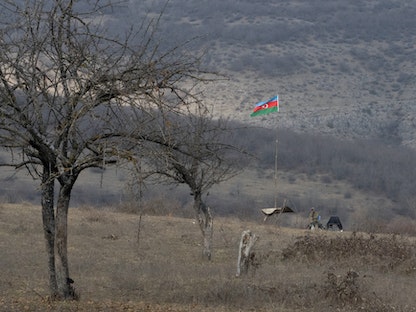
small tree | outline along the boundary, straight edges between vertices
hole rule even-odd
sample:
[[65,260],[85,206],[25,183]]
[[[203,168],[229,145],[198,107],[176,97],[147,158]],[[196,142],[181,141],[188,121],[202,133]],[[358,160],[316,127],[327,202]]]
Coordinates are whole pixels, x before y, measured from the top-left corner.
[[153,152],[142,156],[147,161],[146,166],[149,170],[147,175],[154,175],[166,183],[186,184],[189,188],[194,200],[194,208],[197,220],[203,236],[203,257],[210,260],[212,253],[213,219],[210,207],[203,201],[203,197],[213,185],[226,181],[242,171],[242,158],[245,154],[242,150],[231,144],[233,131],[228,125],[228,120],[214,118],[211,111],[205,105],[196,105],[183,116],[175,117],[164,114],[158,118],[158,128],[153,131],[154,135],[152,139],[148,139],[147,144],[152,145],[144,150]]
[[[73,299],[77,297],[70,278],[67,251],[67,225],[68,211],[72,190],[80,173],[88,168],[105,166],[117,162],[119,158],[128,154],[128,137],[145,138],[146,125],[154,119],[152,112],[160,109],[171,110],[185,103],[184,98],[192,97],[192,93],[182,86],[191,81],[196,84],[199,71],[197,58],[175,54],[176,49],[159,53],[154,21],[143,23],[141,28],[126,35],[123,40],[106,36],[97,17],[102,1],[94,1],[87,12],[80,9],[90,4],[73,0],[41,0],[37,1],[25,1],[25,6],[19,6],[20,2],[6,1],[1,4],[2,25],[0,33],[0,144],[21,156],[4,165],[10,165],[18,169],[27,169],[34,178],[40,178],[41,199],[44,233],[47,247],[50,296],[59,299]],[[59,187],[55,206],[55,180]]]

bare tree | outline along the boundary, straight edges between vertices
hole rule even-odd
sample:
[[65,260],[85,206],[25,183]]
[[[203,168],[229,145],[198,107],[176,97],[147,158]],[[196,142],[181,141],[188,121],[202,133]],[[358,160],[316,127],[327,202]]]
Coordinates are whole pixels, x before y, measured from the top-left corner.
[[[157,21],[150,20],[120,39],[108,36],[103,30],[99,15],[102,1],[92,1],[88,11],[81,11],[89,2],[82,3],[75,0],[42,0],[38,1],[25,1],[23,6],[14,1],[3,1],[1,5],[2,22],[0,32],[0,144],[13,152],[14,157],[11,162],[2,164],[29,171],[32,176],[40,180],[43,227],[47,247],[50,294],[54,299],[73,299],[77,297],[70,277],[67,250],[67,229],[68,211],[72,190],[80,173],[87,168],[105,166],[116,162],[129,153],[128,137],[145,138],[143,130],[155,117],[147,111],[172,110],[191,101],[194,97],[191,87],[199,81],[200,72],[196,58],[178,53],[180,47],[167,51],[160,51],[156,35]],[[58,184],[57,199],[55,199],[55,180]]]
[[229,125],[228,119],[215,119],[206,105],[195,105],[187,111],[187,114],[181,117],[163,114],[158,119],[158,129],[153,131],[155,137],[147,139],[147,144],[152,144],[145,149],[146,153],[152,150],[152,154],[141,155],[145,162],[146,174],[168,183],[186,184],[189,188],[194,200],[194,208],[197,220],[203,236],[203,257],[210,260],[212,253],[213,219],[210,207],[203,200],[203,195],[208,193],[212,186],[228,180],[242,171],[243,159],[246,155],[242,149],[232,144],[233,129]]

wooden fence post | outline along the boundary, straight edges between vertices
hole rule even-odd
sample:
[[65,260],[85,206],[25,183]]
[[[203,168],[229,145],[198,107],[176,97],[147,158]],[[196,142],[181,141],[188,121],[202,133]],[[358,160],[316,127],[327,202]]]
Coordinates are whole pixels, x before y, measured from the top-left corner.
[[237,271],[236,276],[238,277],[242,274],[246,274],[248,271],[250,264],[253,259],[254,255],[251,251],[252,248],[256,242],[258,238],[255,234],[252,234],[250,230],[245,230],[247,231],[243,231],[239,247],[239,250],[237,266]]

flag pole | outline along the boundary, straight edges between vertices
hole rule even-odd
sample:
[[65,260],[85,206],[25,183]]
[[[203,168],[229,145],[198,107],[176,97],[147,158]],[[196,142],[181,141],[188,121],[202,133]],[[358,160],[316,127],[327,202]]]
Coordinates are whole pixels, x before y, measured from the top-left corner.
[[[277,163],[278,145],[278,126],[276,121],[276,133],[275,150],[275,171],[274,175],[275,183],[275,191],[274,204],[274,208],[277,208]],[[278,105],[278,109],[281,107],[279,107],[280,105],[278,95],[277,96]],[[278,114],[275,115],[278,116]]]

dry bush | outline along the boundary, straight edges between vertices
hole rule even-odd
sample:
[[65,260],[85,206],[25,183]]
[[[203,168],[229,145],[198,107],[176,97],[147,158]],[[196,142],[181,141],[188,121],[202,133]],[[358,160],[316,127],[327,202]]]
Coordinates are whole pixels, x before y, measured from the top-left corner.
[[372,292],[368,291],[368,285],[365,284],[365,276],[361,278],[360,274],[353,270],[349,270],[344,274],[338,274],[331,269],[327,274],[327,278],[323,286],[324,296],[330,303],[343,306],[355,307],[361,311],[367,312],[377,311],[377,312],[406,311],[385,303]]
[[324,286],[325,293],[325,297],[337,302],[348,303],[355,303],[353,304],[361,303],[363,300],[359,283],[358,282],[359,274],[353,270],[349,270],[344,276],[340,275],[336,275],[336,273],[332,272],[328,272],[326,282]]
[[297,240],[293,245],[289,246],[282,251],[282,255],[283,259],[297,259],[313,262],[329,259],[337,261],[343,261],[352,259],[357,262],[361,262],[362,260],[371,261],[376,264],[378,263],[389,269],[393,270],[401,264],[414,260],[414,251],[412,245],[394,235],[376,237],[375,235],[364,236],[354,232],[351,236],[345,237],[346,236],[339,237],[317,236],[307,235]]
[[[416,261],[414,245],[404,238],[396,235],[390,235],[378,236],[353,233],[349,236],[317,235],[307,235],[300,237],[293,243],[282,249],[280,256],[285,263],[296,263],[307,264],[307,267],[319,267],[328,268],[325,272],[326,277],[316,283],[322,288],[315,295],[324,297],[326,303],[340,307],[355,307],[361,311],[378,311],[382,312],[395,311],[416,311],[404,302],[390,302],[390,298],[377,295],[375,289],[379,287],[381,282],[377,282],[377,275],[389,273],[395,280],[400,275],[404,277],[416,273]],[[342,273],[347,265],[354,268]],[[267,256],[278,257],[279,253],[271,253]],[[389,288],[388,284],[383,286]]]
[[390,233],[399,234],[404,234],[414,236],[416,236],[416,220],[404,217],[397,217],[388,224],[387,223],[386,231]]

